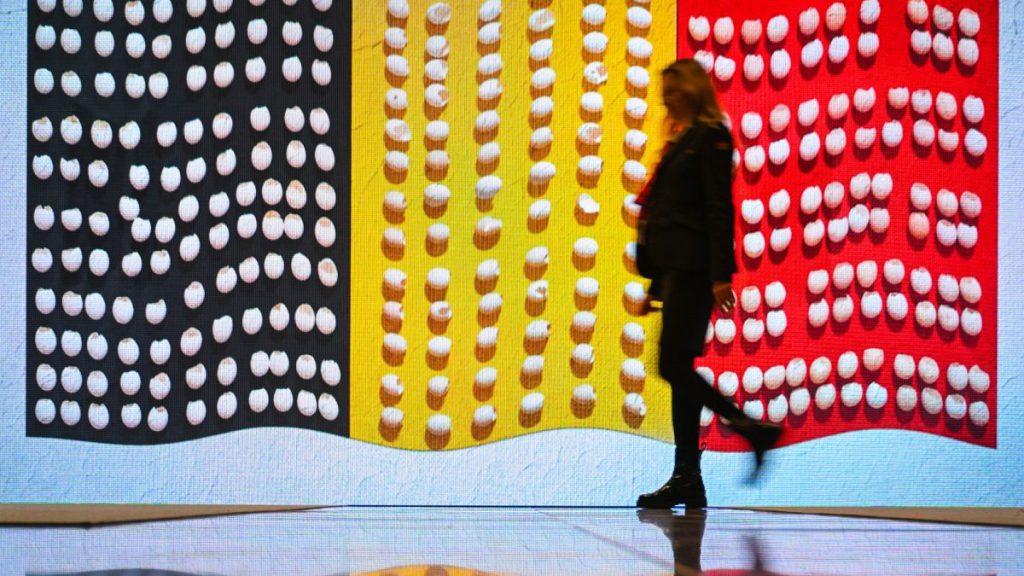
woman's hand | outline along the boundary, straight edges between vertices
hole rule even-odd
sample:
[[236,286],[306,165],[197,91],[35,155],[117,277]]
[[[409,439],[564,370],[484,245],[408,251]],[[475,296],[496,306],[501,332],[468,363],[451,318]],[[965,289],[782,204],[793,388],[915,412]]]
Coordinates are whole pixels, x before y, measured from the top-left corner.
[[735,297],[732,288],[731,282],[714,282],[712,286],[713,297],[715,305],[723,312],[727,314],[731,313],[735,305]]

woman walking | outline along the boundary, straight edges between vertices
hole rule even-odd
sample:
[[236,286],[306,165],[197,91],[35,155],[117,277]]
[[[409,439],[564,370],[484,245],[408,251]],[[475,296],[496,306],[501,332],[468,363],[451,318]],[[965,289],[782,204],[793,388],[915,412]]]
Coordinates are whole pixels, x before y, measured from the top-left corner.
[[733,142],[708,74],[692,59],[681,59],[662,70],[662,96],[667,110],[668,140],[659,165],[637,201],[641,204],[637,265],[641,274],[652,280],[648,301],[662,301],[663,326],[659,344],[659,372],[672,386],[672,418],[676,444],[675,467],[671,478],[659,490],[640,496],[636,506],[648,508],[667,508],[681,503],[690,508],[707,506],[706,494],[701,475],[699,442],[701,409],[704,405],[729,421],[729,426],[751,444],[759,471],[765,452],[775,444],[781,433],[780,427],[750,419],[694,371],[693,359],[704,355],[704,337],[713,307],[730,314],[736,304],[731,279],[736,267],[734,252],[734,209],[731,195]]

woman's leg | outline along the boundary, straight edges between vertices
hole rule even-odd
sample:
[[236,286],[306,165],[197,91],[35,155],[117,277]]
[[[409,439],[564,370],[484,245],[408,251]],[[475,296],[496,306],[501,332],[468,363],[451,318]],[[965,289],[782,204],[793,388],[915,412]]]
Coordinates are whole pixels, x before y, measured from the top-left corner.
[[[673,386],[674,396],[688,397],[699,406],[707,406],[718,414],[731,420],[741,416],[741,411],[696,373],[693,366],[694,358],[702,355],[705,347],[704,336],[712,311],[713,303],[710,285],[705,271],[685,272],[679,271],[667,275],[663,282],[663,323],[659,346],[659,373]],[[678,395],[674,393],[676,389],[682,392]]]
[[707,405],[712,411],[734,423],[746,418],[743,413],[728,399],[708,383],[693,369],[694,357],[702,355],[705,346],[704,334],[711,315],[713,303],[708,275],[705,271],[677,271],[666,275],[662,284],[663,304],[663,324],[659,347],[659,373],[671,384],[673,425],[677,448],[677,470],[682,466],[696,469],[699,460],[700,410]]
[[755,475],[760,468],[765,452],[773,447],[781,435],[781,428],[776,425],[753,420],[704,380],[693,368],[693,358],[685,355],[667,353],[663,346],[659,359],[659,369],[662,376],[670,383],[672,390],[672,408],[673,426],[676,442],[676,472],[687,470],[699,470],[699,421],[701,406],[707,406],[714,412],[730,421],[730,427],[750,442],[754,452],[756,464]]
[[698,469],[699,459],[700,413],[702,407],[706,405],[718,414],[730,420],[736,420],[743,417],[742,412],[719,392],[708,384],[693,368],[693,357],[679,354],[663,354],[659,357],[659,368],[662,376],[670,382],[672,390],[672,406],[673,428],[676,441],[676,467],[680,470],[680,465],[693,469]]
[[698,395],[693,393],[693,388],[686,374],[690,372],[699,379],[692,369],[692,356],[675,355],[662,353],[658,364],[663,377],[669,380],[672,392],[671,401],[672,420],[676,446],[674,468],[671,478],[660,488],[652,493],[641,495],[636,504],[641,507],[666,508],[683,503],[689,508],[701,508],[707,505],[706,491],[701,477],[700,460],[700,415],[703,404]]
[[692,399],[700,406],[706,406],[719,415],[730,420],[742,417],[742,412],[730,401],[711,385],[693,369],[693,357],[668,354],[662,354],[659,360],[659,369],[662,376],[671,383],[673,390],[673,405],[675,405],[676,390],[680,389],[682,393]]
[[672,385],[672,420],[675,443],[675,471],[678,473],[686,470],[699,471],[700,451],[699,447],[700,431],[700,415],[702,406],[690,392],[683,386]]

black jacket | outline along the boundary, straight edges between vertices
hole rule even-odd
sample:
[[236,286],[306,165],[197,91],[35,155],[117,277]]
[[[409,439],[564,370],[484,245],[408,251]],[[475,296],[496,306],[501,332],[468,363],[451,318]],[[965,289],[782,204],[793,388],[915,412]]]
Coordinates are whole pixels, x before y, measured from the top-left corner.
[[653,269],[651,276],[656,284],[661,273],[673,270],[709,271],[709,282],[728,281],[737,269],[734,252],[734,208],[732,200],[732,164],[733,146],[731,134],[721,125],[696,124],[684,133],[660,163],[645,209],[646,220],[641,237],[645,257]]

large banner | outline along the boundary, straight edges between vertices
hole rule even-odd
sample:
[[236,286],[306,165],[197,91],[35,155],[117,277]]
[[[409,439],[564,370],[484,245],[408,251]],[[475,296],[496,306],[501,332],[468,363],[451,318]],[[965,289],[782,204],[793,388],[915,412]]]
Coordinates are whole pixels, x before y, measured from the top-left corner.
[[[1021,412],[1020,395],[1002,390],[1019,350],[999,355],[1001,274],[1007,274],[999,218],[1017,209],[1000,205],[1000,13],[994,2],[733,2],[646,0],[596,2],[461,0],[450,2],[212,1],[32,2],[26,20],[10,21],[27,46],[17,97],[25,147],[23,188],[3,192],[25,204],[10,221],[23,239],[8,246],[14,310],[25,329],[5,334],[25,356],[6,362],[3,444],[14,454],[190,463],[198,480],[216,466],[216,477],[234,485],[253,473],[214,465],[234,443],[263,465],[316,475],[294,452],[280,465],[280,446],[318,446],[319,459],[343,463],[332,502],[417,503],[627,503],[622,494],[649,487],[671,448],[670,389],[657,373],[660,316],[642,312],[648,282],[636,272],[636,195],[656,165],[665,134],[660,71],[678,57],[695,58],[714,78],[736,142],[736,312],[712,317],[698,371],[750,416],[784,425],[782,460],[843,457],[842,475],[907,459],[871,448],[900,438],[927,439],[997,471],[1021,445],[1022,428],[1002,419]],[[576,490],[537,499],[534,488],[502,502],[500,490],[534,482],[500,474],[493,493],[481,488],[504,458]],[[701,419],[704,446],[735,469],[748,447],[706,408]],[[480,481],[439,494],[412,479],[441,464]],[[579,447],[630,487],[592,486],[575,449]],[[865,504],[871,498],[819,492],[786,503]],[[400,494],[365,485],[365,479],[406,469]],[[309,497],[267,485],[248,501],[310,501]],[[28,483],[7,479],[3,499],[35,499]],[[772,492],[729,492],[723,501],[773,503]],[[163,501],[218,499],[183,488]],[[959,503],[998,505],[995,490]],[[1000,472],[999,486],[1021,483],[1020,474]]]

